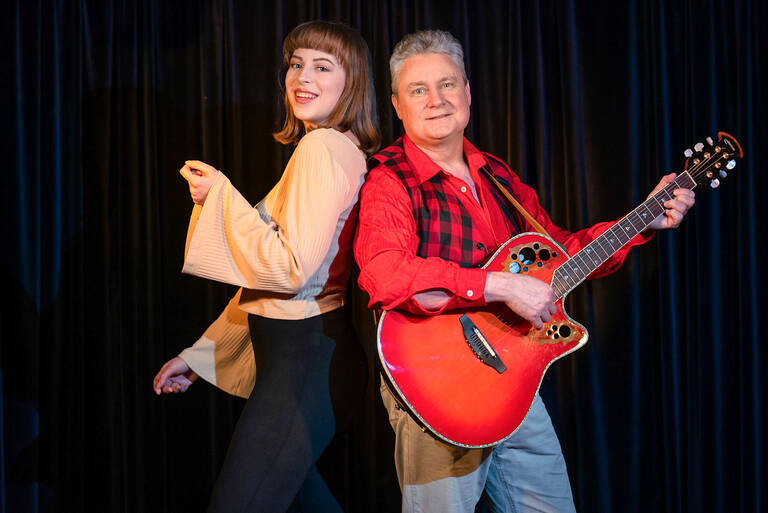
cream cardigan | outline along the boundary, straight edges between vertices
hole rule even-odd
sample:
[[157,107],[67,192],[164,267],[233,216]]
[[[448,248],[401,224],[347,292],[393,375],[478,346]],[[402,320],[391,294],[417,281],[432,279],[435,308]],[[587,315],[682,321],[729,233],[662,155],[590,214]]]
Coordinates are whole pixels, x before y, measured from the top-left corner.
[[187,239],[183,272],[240,286],[241,288],[219,317],[195,344],[179,354],[198,375],[226,392],[243,397],[249,397],[255,381],[255,367],[248,330],[247,313],[278,319],[302,319],[342,307],[352,261],[352,242],[356,220],[353,212],[366,169],[365,156],[348,137],[333,129],[316,129],[303,137],[297,146],[279,182],[254,209],[221,173],[217,176],[202,207],[197,205],[193,208]]

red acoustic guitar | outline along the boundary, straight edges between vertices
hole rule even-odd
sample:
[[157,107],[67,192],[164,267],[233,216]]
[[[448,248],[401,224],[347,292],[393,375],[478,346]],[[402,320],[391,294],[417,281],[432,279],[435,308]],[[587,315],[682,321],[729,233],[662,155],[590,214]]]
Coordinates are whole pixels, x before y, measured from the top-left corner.
[[537,329],[500,303],[478,309],[425,317],[394,311],[383,313],[378,328],[378,351],[387,383],[416,421],[438,438],[456,446],[476,448],[494,445],[511,436],[523,421],[537,392],[546,369],[556,360],[586,345],[588,337],[586,328],[569,317],[564,308],[565,296],[664,211],[663,204],[676,188],[692,188],[706,183],[714,188],[743,154],[739,143],[730,135],[720,131],[716,142],[709,138],[686,152],[686,169],[675,181],[644,202],[576,254],[569,256],[558,243],[540,234],[524,233],[514,237],[501,246],[483,267],[488,270],[527,274],[550,284],[555,294],[557,313],[541,329]]

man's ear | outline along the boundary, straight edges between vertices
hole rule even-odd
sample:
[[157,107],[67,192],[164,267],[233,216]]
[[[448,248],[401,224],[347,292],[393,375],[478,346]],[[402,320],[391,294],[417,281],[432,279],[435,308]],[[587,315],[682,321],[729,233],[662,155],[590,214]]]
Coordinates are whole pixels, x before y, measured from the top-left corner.
[[467,79],[465,86],[465,92],[467,97],[468,105],[472,106],[471,105],[471,95],[469,82]]
[[391,100],[392,104],[396,111],[398,118],[398,119],[402,120],[402,117],[400,113],[399,103],[397,98],[395,94],[391,94]]

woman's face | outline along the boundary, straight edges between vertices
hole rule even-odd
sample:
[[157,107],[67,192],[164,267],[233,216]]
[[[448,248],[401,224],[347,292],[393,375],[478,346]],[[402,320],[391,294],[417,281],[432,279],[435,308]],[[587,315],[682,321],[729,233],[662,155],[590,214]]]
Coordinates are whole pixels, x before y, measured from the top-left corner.
[[305,129],[308,131],[325,122],[337,104],[345,85],[345,70],[333,55],[317,50],[304,48],[300,48],[295,50],[290,59],[289,67],[286,73],[286,88],[290,104],[296,117],[304,122]]

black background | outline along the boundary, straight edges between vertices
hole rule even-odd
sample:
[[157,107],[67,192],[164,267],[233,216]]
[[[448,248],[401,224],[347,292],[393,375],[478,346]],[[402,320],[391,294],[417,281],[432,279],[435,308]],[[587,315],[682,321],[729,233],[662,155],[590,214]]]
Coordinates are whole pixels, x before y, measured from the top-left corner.
[[[281,40],[296,23],[317,17],[344,21],[359,29],[371,47],[384,142],[400,134],[389,100],[388,57],[395,43],[407,32],[423,28],[447,28],[464,43],[473,102],[468,137],[481,149],[502,157],[534,188],[557,224],[575,230],[597,221],[618,218],[642,201],[664,172],[681,170],[683,149],[722,129],[740,138],[746,157],[717,191],[697,190],[697,205],[679,229],[635,250],[620,273],[578,289],[569,299],[569,312],[590,329],[590,344],[549,371],[541,389],[563,445],[578,510],[594,512],[765,511],[766,449],[762,425],[766,404],[763,316],[766,304],[760,264],[766,217],[759,204],[765,182],[762,148],[766,137],[766,4],[761,1],[390,1],[386,2],[92,1],[15,1],[1,19],[3,156],[10,159],[2,174],[2,281],[5,299],[0,314],[2,401],[1,511],[203,512],[242,402],[200,382],[182,397],[154,397],[150,381],[162,363],[195,340],[233,294],[231,287],[180,275],[190,203],[186,186],[177,173],[184,160],[197,157],[222,169],[253,203],[274,185],[290,152],[270,139],[282,117],[278,84]],[[373,381],[355,431],[336,441],[320,463],[347,511],[399,511],[399,499],[391,455],[392,438]],[[355,293],[357,325],[366,350],[374,348],[368,316]]]

